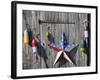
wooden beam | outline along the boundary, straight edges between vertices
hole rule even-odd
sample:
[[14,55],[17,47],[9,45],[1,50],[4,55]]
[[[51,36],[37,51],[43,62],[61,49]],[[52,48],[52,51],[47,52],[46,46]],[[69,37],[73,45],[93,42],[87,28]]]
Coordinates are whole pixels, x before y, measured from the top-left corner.
[[39,20],[39,24],[45,23],[52,24],[75,24],[75,22],[57,22],[49,21],[45,21]]

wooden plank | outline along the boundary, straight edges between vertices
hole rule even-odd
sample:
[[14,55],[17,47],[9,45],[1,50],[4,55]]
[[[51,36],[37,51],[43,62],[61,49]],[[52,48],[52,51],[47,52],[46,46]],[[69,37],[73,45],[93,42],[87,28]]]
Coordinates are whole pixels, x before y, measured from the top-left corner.
[[[33,35],[32,36],[35,34],[41,34],[40,33],[39,29],[40,31],[39,21],[39,15],[40,17],[39,11],[32,11],[32,21],[31,19],[32,25],[32,31]],[[41,65],[40,58],[41,54],[40,53],[40,48],[39,50],[40,46],[40,40],[39,42],[40,38],[38,36],[37,39],[37,44],[38,42],[37,47],[38,53],[37,51],[36,55],[33,53],[32,52],[33,57],[32,61],[33,59],[32,67],[36,69],[37,67],[37,69],[42,67],[39,65]],[[37,64],[36,62],[37,60]],[[39,35],[39,36],[40,36],[41,35]],[[36,58],[36,56],[37,56],[37,57]]]
[[[55,44],[59,44],[59,39],[60,41],[59,34],[59,30],[58,32],[59,28],[59,24],[55,24],[54,27],[55,25],[54,32],[55,32],[54,35],[54,40]],[[58,23],[59,17],[59,13],[57,12],[55,12],[55,13],[54,17],[55,15],[54,21],[57,21]],[[53,62],[53,64],[56,57],[57,53],[58,52],[54,52],[54,53],[53,57],[54,55]],[[57,64],[53,65],[54,68],[58,68],[59,64],[60,63],[55,63]]]
[[[75,26],[74,24],[75,28],[75,43],[79,44],[80,42],[79,43],[80,39],[79,36],[80,38],[80,32],[79,19],[79,14],[77,13],[74,14]],[[81,64],[80,59],[79,48],[76,54],[76,62],[77,66],[80,66],[80,62]]]
[[[42,46],[41,52],[42,56],[41,61],[42,61],[41,66],[42,68],[46,68],[50,67],[50,63],[49,56],[50,52],[49,54],[49,48],[45,45],[46,46]],[[45,42],[44,43],[46,42],[45,38],[45,34],[47,30],[48,24],[43,24],[40,26],[41,32],[41,42]],[[41,18],[39,19],[45,20],[49,19],[48,16],[49,16],[48,12],[42,12],[40,13],[41,17],[40,15]]]
[[[54,66],[53,63],[54,65],[55,55],[56,54],[57,54],[53,49],[51,53],[50,60],[51,68],[55,67]],[[55,24],[51,24],[51,28],[52,38],[52,42],[55,42]],[[55,12],[51,12],[51,19],[50,20],[55,22],[56,20],[55,21],[55,16],[58,16],[54,14],[56,13]]]

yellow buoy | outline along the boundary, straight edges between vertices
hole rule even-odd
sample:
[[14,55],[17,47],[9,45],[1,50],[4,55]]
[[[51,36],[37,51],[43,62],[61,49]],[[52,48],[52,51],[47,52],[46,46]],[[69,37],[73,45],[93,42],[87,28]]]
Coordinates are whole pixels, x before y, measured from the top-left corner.
[[81,52],[85,52],[85,48],[80,48],[80,52],[83,53]]
[[24,32],[24,44],[27,45],[29,44],[29,40],[28,31],[26,29]]
[[85,40],[81,40],[80,48],[80,52],[83,53],[86,51]]

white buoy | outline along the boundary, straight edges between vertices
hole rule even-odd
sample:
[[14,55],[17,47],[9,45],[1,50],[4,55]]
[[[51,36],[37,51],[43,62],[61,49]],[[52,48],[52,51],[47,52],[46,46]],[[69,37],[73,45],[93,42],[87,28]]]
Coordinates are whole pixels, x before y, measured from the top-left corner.
[[87,38],[88,38],[88,31],[86,29],[84,32],[84,37]]
[[37,44],[36,40],[33,39],[32,42],[32,47],[33,53],[37,53]]
[[84,33],[84,38],[87,44],[88,44],[88,39],[89,35],[88,34],[88,30],[85,30]]

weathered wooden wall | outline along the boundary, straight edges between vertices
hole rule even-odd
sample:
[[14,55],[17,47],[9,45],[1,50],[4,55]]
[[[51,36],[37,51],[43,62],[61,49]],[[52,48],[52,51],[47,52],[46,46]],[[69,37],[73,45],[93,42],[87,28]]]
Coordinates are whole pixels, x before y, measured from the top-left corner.
[[[22,23],[23,33],[26,28],[30,28],[32,32],[33,35],[35,32],[41,34],[38,37],[38,39],[41,41],[38,41],[38,56],[41,58],[37,59],[41,62],[37,64],[35,62],[34,64],[35,58],[35,57],[32,51],[32,49],[30,45],[28,46],[24,45],[24,42],[23,45],[23,69],[31,69],[46,68],[67,67],[71,67],[75,66],[75,65],[72,64],[68,62],[64,59],[63,59],[59,62],[57,64],[53,65],[55,57],[56,57],[57,53],[51,49],[47,46],[46,46],[41,43],[45,43],[46,42],[45,38],[45,34],[48,30],[48,26],[50,27],[49,31],[50,31],[53,37],[52,36],[52,41],[55,41],[53,42],[58,43],[61,37],[61,32],[65,32],[67,39],[69,42],[73,42],[77,44],[79,44],[81,39],[83,39],[80,37],[82,37],[84,29],[84,25],[81,24],[81,22],[85,20],[86,18],[87,20],[87,14],[83,13],[73,13],[57,12],[53,12],[37,11],[31,11],[27,10],[25,11],[24,9],[23,14],[23,25]],[[76,63],[77,64],[76,67],[79,66],[87,66],[87,55],[83,53],[84,54],[80,53],[79,48],[78,48],[76,53],[72,53],[75,54],[74,59]],[[75,24],[53,24],[43,23],[39,24],[39,20],[45,21],[60,22],[75,22]],[[33,29],[36,28],[36,30]],[[26,15],[26,19],[25,17]]]

